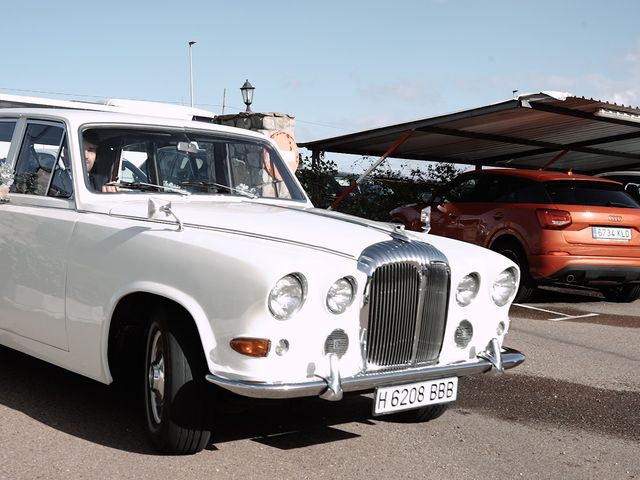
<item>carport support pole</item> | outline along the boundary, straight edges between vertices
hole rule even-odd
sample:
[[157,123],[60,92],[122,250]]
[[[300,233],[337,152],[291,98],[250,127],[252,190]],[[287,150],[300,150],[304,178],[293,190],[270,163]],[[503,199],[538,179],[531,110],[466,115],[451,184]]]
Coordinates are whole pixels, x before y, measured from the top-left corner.
[[568,150],[563,150],[555,156],[543,166],[539,169],[542,171],[545,170],[550,166],[557,161],[566,154],[568,153]]
[[312,167],[315,168],[318,166],[320,159],[320,151],[318,150],[313,150],[312,153]]
[[415,130],[409,130],[393,145],[357,179],[352,181],[351,185],[342,192],[327,209],[330,210],[335,210],[338,204],[352,192],[361,182],[391,154],[410,137],[411,137]]

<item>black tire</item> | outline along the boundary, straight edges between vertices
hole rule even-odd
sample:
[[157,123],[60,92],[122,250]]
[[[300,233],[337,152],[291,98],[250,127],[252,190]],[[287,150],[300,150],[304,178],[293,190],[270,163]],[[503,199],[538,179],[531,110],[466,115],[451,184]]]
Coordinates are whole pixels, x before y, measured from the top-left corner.
[[502,242],[493,246],[492,250],[508,258],[518,265],[521,275],[519,288],[514,299],[514,303],[524,303],[533,299],[537,291],[537,284],[531,277],[527,260],[526,255],[522,247],[514,241]]
[[602,287],[600,289],[606,300],[618,303],[630,303],[640,298],[640,284],[630,284],[626,285]]
[[177,317],[170,320],[166,317],[172,314],[165,310],[159,310],[153,317],[147,330],[145,354],[145,415],[148,434],[154,447],[162,453],[184,455],[197,453],[207,446],[211,435],[212,402],[205,376],[204,360],[199,340],[195,333],[185,326],[187,320],[178,313],[173,312]]
[[445,403],[441,404],[431,405],[416,409],[403,411],[385,416],[390,421],[402,423],[417,423],[426,422],[437,418],[443,415],[451,403]]

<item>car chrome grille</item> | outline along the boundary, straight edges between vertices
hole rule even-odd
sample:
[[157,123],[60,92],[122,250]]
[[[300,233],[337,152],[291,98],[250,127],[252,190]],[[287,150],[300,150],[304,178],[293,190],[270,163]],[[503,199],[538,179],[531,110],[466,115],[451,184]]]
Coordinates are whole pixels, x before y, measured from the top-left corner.
[[408,367],[421,364],[436,363],[439,356],[446,324],[450,277],[448,262],[441,252],[428,244],[395,240],[374,245],[366,249],[360,257],[360,268],[367,272],[369,278],[365,294],[365,301],[361,316],[361,322],[364,333],[363,348],[368,370]]

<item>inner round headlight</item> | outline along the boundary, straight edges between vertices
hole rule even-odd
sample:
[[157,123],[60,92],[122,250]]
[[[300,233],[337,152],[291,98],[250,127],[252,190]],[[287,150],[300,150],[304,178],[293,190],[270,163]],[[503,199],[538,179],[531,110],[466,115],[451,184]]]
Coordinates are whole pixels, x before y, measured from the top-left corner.
[[480,281],[477,273],[472,273],[465,276],[458,285],[456,291],[456,301],[461,306],[466,306],[470,304],[472,300],[476,297],[479,290]]
[[283,320],[290,318],[295,313],[299,310],[304,302],[306,293],[306,282],[304,278],[301,274],[289,274],[280,279],[271,290],[268,301],[269,308],[272,314],[276,319]]
[[350,306],[354,299],[355,291],[355,283],[353,279],[345,277],[336,281],[330,288],[327,294],[326,303],[329,310],[333,313],[338,314],[342,313]]
[[494,281],[492,288],[492,298],[495,304],[499,306],[505,305],[512,297],[516,293],[518,286],[518,276],[515,268],[510,267],[500,273]]

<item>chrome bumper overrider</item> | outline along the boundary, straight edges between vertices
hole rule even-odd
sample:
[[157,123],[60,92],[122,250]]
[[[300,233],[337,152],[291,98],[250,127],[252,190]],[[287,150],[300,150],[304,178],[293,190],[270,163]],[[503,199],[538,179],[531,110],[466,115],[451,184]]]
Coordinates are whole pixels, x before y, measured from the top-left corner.
[[468,362],[441,366],[431,366],[394,371],[370,372],[344,378],[340,377],[338,367],[338,358],[332,353],[329,357],[331,373],[328,377],[301,383],[264,383],[229,379],[218,375],[210,374],[206,376],[207,380],[232,392],[245,396],[256,398],[268,398],[273,399],[312,396],[320,396],[328,400],[336,401],[341,399],[344,392],[368,391],[380,386],[396,385],[454,376],[465,376],[489,372],[498,373],[517,366],[525,360],[525,356],[517,350],[504,347],[500,350],[497,340],[493,340],[484,352],[479,353],[476,359]]

